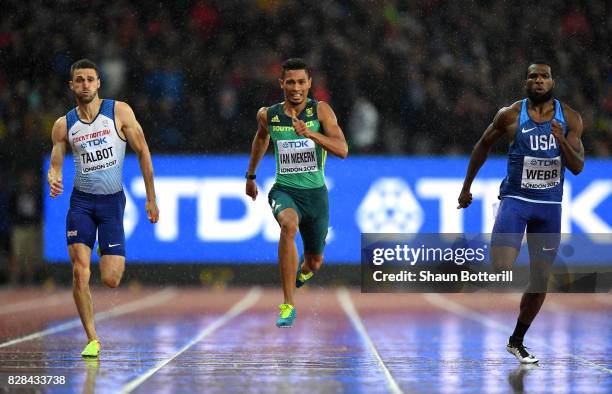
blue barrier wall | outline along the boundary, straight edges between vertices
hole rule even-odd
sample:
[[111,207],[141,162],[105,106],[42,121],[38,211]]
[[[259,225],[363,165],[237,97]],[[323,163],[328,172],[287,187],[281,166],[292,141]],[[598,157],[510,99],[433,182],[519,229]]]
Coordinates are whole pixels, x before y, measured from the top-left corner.
[[[124,182],[127,201],[125,220],[127,255],[128,261],[176,263],[200,262],[255,263],[276,261],[278,229],[267,203],[267,192],[274,182],[274,159],[269,155],[263,160],[258,171],[259,198],[254,202],[244,194],[244,174],[249,160],[246,156],[154,156],[157,197],[161,220],[155,226],[149,223],[144,210],[145,194],[137,159],[133,156],[125,157]],[[481,170],[473,186],[474,203],[468,210],[456,210],[457,199],[467,165],[467,158],[428,157],[422,158],[360,156],[342,160],[330,157],[326,166],[326,175],[330,192],[330,232],[325,254],[327,263],[360,263],[360,233],[365,232],[415,232],[486,233],[491,231],[493,222],[493,205],[497,200],[499,184],[505,173],[506,159],[492,157]],[[612,233],[612,160],[588,160],[583,173],[576,177],[566,171],[563,213],[563,233]],[[65,221],[74,174],[74,165],[68,156],[64,166],[64,182],[66,194],[51,200],[46,184],[44,206],[44,256],[49,261],[68,261],[65,237]]]

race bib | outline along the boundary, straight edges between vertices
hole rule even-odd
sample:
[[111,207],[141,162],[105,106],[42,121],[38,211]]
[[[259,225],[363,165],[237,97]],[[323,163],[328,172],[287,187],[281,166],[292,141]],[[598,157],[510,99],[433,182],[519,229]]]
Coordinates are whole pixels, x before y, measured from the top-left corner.
[[281,140],[277,141],[278,158],[279,168],[279,174],[293,174],[317,171],[318,165],[315,147],[316,146],[315,142],[309,139],[296,139],[294,140]]
[[117,165],[118,161],[115,156],[115,147],[109,146],[104,148],[100,148],[90,151],[82,152],[80,153],[81,165],[81,170],[82,174],[87,174],[111,168]]
[[550,189],[560,184],[561,170],[561,160],[560,156],[552,158],[541,158],[526,156],[524,158],[521,186],[521,188],[530,189]]

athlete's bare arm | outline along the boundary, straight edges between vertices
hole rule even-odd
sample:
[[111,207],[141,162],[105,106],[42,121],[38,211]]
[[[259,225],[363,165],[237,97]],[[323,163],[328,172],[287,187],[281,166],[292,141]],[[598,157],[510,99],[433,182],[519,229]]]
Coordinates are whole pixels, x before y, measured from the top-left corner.
[[564,135],[561,125],[555,120],[552,121],[552,132],[559,145],[564,165],[575,175],[579,174],[582,170],[584,166],[584,147],[582,143],[581,138],[583,131],[583,126],[582,119],[579,113],[568,106],[564,104],[563,109],[567,123],[568,133]]
[[[252,143],[250,159],[246,174],[254,175],[256,174],[256,170],[269,145],[270,137],[269,131],[267,125],[267,107],[261,107],[257,114],[257,119],[258,127]],[[258,194],[257,184],[251,179],[247,179],[245,188],[246,194],[255,200]]]
[[316,133],[309,130],[304,122],[293,115],[292,120],[296,134],[309,138],[329,152],[341,158],[346,158],[348,154],[348,147],[343,133],[337,122],[336,115],[330,106],[326,102],[320,101],[317,108],[318,114],[318,118],[322,126],[324,133]]
[[62,172],[63,162],[68,142],[67,141],[67,124],[66,117],[62,116],[55,121],[52,130],[52,145],[53,143],[50,162],[50,167],[47,176],[47,180],[50,187],[50,196],[55,197],[63,193]]
[[115,114],[118,128],[125,137],[138,158],[145,185],[146,193],[146,201],[145,208],[149,219],[151,223],[156,223],[159,218],[159,211],[156,202],[156,196],[154,184],[153,169],[152,161],[149,149],[141,126],[137,120],[133,111],[127,103],[117,101],[115,105]]
[[494,118],[493,122],[489,125],[475,146],[471,154],[468,168],[464,180],[463,187],[458,199],[458,209],[462,208],[466,208],[472,203],[472,195],[470,192],[471,185],[479,170],[486,160],[493,145],[502,137],[507,134],[512,130],[511,126],[515,124],[519,112],[518,112],[516,103],[511,106],[500,109]]

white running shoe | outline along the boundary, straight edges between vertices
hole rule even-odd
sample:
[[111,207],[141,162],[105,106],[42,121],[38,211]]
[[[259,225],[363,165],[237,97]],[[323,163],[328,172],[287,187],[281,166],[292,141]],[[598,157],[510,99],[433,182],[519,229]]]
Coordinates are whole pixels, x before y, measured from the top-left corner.
[[530,364],[537,363],[539,360],[533,355],[529,353],[524,345],[520,344],[518,345],[509,343],[506,348],[509,353],[514,355],[518,359],[521,364]]

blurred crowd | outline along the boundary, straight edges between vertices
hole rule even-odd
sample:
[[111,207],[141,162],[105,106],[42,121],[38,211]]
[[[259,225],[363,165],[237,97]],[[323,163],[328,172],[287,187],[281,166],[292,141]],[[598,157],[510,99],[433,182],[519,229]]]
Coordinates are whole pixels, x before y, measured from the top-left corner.
[[[294,0],[182,0],[153,3],[146,1],[80,1],[4,0],[0,17],[0,154],[4,160],[0,173],[6,181],[0,184],[0,227],[4,248],[10,248],[4,234],[25,219],[16,207],[30,207],[26,194],[38,192],[21,188],[33,176],[33,188],[39,188],[43,156],[50,151],[50,132],[53,121],[75,105],[68,87],[69,67],[74,60],[87,56],[100,66],[102,83],[100,96],[129,102],[144,128],[152,153],[247,153],[256,127],[255,116],[257,108],[283,100],[278,84],[281,62],[288,57],[302,57],[313,67],[312,97],[330,102],[348,139],[352,153],[441,155],[467,154],[500,107],[522,98],[526,68],[531,60],[544,60],[552,63],[556,96],[581,112],[585,126],[585,145],[589,156],[609,156],[612,148],[612,69],[609,37],[612,26],[611,6],[604,0],[565,1],[487,0],[461,1],[423,0],[321,0],[313,3]],[[40,220],[40,197],[28,210]],[[506,147],[501,143],[495,153],[503,153]]]

